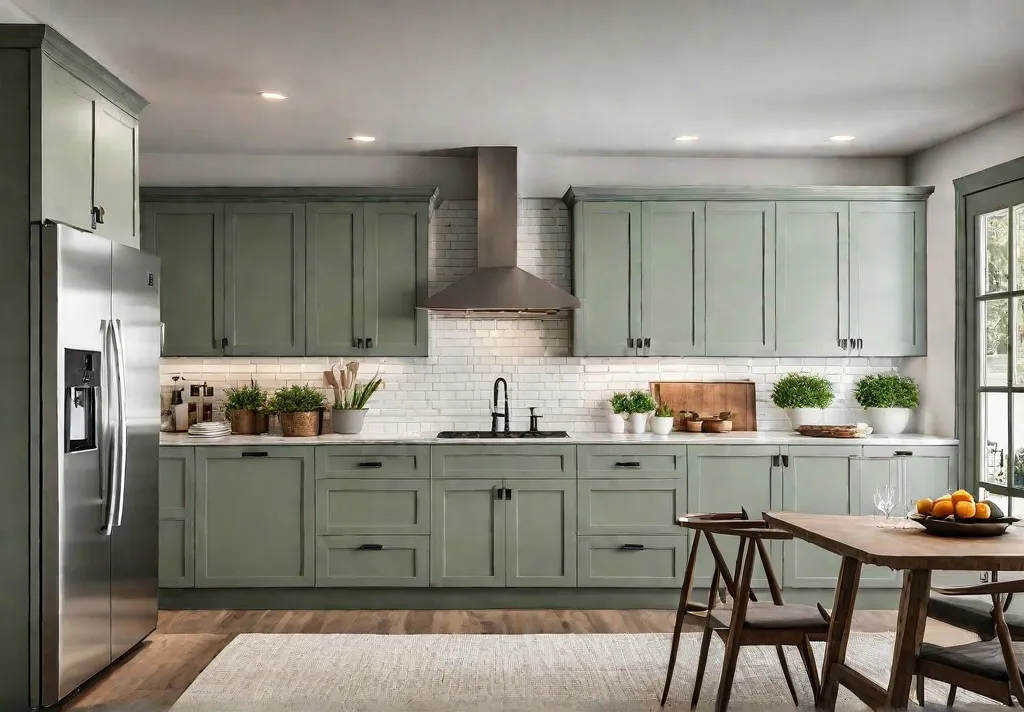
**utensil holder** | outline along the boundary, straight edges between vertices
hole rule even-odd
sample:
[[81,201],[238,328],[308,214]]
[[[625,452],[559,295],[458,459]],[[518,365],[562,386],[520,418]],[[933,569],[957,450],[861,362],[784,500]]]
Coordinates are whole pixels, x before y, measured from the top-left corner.
[[333,432],[340,434],[357,434],[361,432],[368,409],[333,409],[331,415],[331,423]]

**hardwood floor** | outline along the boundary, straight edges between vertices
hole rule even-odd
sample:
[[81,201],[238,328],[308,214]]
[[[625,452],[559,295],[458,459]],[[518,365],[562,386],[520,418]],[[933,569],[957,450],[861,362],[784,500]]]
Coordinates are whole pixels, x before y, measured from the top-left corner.
[[[165,712],[211,661],[237,634],[251,633],[504,634],[547,633],[670,633],[676,612],[659,610],[583,610],[337,611],[162,611],[157,629],[136,652],[86,687],[60,709],[82,712]],[[854,629],[865,632],[891,631],[896,629],[896,611],[862,611],[855,614]],[[973,639],[969,634],[930,620],[926,640],[949,645]],[[700,629],[691,625],[690,633]]]

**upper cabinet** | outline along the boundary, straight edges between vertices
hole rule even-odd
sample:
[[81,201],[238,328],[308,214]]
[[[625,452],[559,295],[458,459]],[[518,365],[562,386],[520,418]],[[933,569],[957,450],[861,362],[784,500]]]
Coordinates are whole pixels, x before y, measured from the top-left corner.
[[141,246],[162,258],[162,313],[165,324],[164,356],[246,355],[250,356],[337,355],[422,356],[427,355],[427,313],[416,308],[426,295],[428,222],[435,197],[434,191],[393,189],[397,194],[369,189],[248,189],[150,189],[143,191],[144,214]]
[[925,226],[926,199],[933,189],[916,187],[698,188],[571,188],[564,198],[573,209],[574,286],[582,308],[574,314],[575,356],[766,356],[819,357],[858,355],[894,357],[924,355],[926,347]]

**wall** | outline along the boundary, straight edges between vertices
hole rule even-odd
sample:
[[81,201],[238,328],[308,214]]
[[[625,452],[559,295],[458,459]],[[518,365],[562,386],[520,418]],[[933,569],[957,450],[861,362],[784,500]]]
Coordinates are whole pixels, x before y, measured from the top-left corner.
[[[578,157],[520,153],[518,194],[529,197],[560,197],[569,185],[676,185],[699,184],[794,185],[904,185],[906,176],[902,158],[716,158]],[[348,185],[375,186],[439,186],[444,199],[467,199],[476,197],[476,158],[422,156],[338,155],[332,156],[163,154],[144,153],[140,158],[141,181],[143,186]]]
[[[750,379],[756,383],[758,427],[764,430],[786,429],[786,417],[769,400],[770,387],[780,375],[797,369],[823,373],[836,384],[838,395],[832,422],[852,422],[858,419],[851,396],[853,383],[863,374],[893,370],[900,362],[888,359],[662,358],[613,359],[571,358],[569,319],[468,319],[432,316],[429,358],[362,360],[360,375],[368,376],[378,369],[388,385],[374,397],[365,431],[373,433],[430,432],[446,429],[477,429],[489,427],[489,403],[492,381],[500,375],[508,378],[513,427],[526,429],[529,406],[540,406],[543,428],[583,432],[604,430],[605,403],[613,391],[647,387],[652,380],[701,380]],[[180,374],[191,382],[206,381],[218,389],[247,382],[251,376],[267,389],[297,383],[322,386],[322,373],[335,358],[165,359],[161,370],[163,384],[170,385],[170,376]],[[559,199],[522,199],[520,203],[519,266],[568,289],[571,277],[569,213]],[[476,257],[476,201],[448,201],[436,211],[430,234],[430,291],[437,291],[474,268]]]
[[955,245],[956,230],[953,180],[1024,155],[1024,110],[988,124],[916,155],[909,162],[910,184],[935,185],[935,191],[928,203],[928,302],[927,309],[928,355],[924,358],[908,360],[906,370],[920,382],[922,387],[922,403],[918,413],[918,429],[924,432],[947,436],[954,436],[955,332]]

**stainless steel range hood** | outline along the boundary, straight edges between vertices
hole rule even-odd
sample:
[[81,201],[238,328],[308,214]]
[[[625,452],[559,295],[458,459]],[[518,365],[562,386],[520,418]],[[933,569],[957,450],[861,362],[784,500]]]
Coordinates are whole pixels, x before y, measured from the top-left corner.
[[580,307],[580,301],[571,294],[517,267],[517,237],[518,215],[517,184],[517,147],[479,147],[478,152],[478,187],[477,202],[478,224],[478,266],[475,271],[427,299],[421,308],[442,312],[494,312],[530,315],[555,313]]

